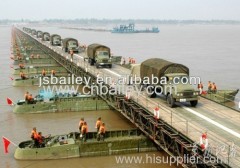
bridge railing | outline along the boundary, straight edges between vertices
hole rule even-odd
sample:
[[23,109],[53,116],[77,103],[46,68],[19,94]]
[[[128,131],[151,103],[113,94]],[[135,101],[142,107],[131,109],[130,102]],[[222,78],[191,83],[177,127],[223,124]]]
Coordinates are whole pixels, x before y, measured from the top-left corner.
[[240,150],[239,146],[235,145],[234,142],[229,142],[225,141],[223,137],[221,137],[218,135],[208,127],[206,121],[198,118],[193,120],[186,120],[185,118],[181,117],[181,111],[176,112],[163,105],[160,105],[153,101],[149,98],[145,96],[142,100],[139,96],[132,96],[131,99],[132,99],[139,104],[148,110],[148,111],[153,113],[154,108],[157,106],[160,108],[160,118],[172,126],[178,131],[182,133],[184,135],[191,138],[195,143],[196,144],[200,146],[200,137],[202,136],[203,132],[207,132],[208,142],[208,147],[206,151],[206,157],[210,157],[212,153],[217,158],[223,162],[231,166],[232,167],[236,167],[240,165]]

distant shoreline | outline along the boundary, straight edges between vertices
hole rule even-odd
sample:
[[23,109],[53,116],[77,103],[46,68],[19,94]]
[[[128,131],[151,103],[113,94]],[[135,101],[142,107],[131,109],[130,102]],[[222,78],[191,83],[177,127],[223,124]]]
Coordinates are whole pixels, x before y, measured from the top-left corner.
[[169,25],[176,24],[183,24],[187,25],[191,24],[212,25],[240,25],[240,20],[158,20],[152,19],[148,20],[144,19],[124,19],[126,20],[120,19],[76,19],[72,20],[56,19],[35,20],[29,20],[25,19],[19,20],[10,20],[6,19],[4,20],[0,20],[0,25],[13,24],[64,24],[80,24],[84,25],[97,24],[123,24],[133,23],[138,24],[160,24],[158,25],[165,24],[171,24]]

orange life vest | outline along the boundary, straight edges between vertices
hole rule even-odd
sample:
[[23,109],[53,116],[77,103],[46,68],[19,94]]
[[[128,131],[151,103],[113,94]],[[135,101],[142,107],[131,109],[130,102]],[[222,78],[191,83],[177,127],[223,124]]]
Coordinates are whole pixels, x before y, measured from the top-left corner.
[[106,129],[105,131],[105,126],[101,125],[99,131],[101,133],[105,133]]
[[87,125],[83,125],[81,129],[81,133],[84,134],[86,134],[88,131]]
[[101,124],[102,124],[101,120],[97,120],[96,123],[95,129],[96,128],[100,128]]

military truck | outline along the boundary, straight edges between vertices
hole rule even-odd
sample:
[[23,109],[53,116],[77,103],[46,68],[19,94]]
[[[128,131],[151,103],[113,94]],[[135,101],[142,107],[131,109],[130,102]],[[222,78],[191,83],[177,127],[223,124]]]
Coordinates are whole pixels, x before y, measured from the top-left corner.
[[78,40],[77,40],[73,38],[66,38],[62,40],[62,50],[64,50],[66,52],[70,52],[70,50],[73,50],[73,52],[77,52],[78,53],[79,51]]
[[99,44],[95,43],[90,45],[87,48],[87,53],[88,61],[90,65],[94,65],[94,63],[97,68],[100,66],[109,66],[107,67],[112,68],[112,62],[110,52],[110,48],[106,46]]
[[42,38],[42,36],[43,32],[41,31],[37,31],[37,38]]
[[[149,82],[147,85],[148,92],[152,98],[156,97],[158,93],[160,93],[166,97],[167,102],[170,107],[174,107],[176,101],[177,102],[190,102],[191,106],[194,107],[197,105],[199,92],[194,90],[193,86],[189,83],[189,69],[185,66],[184,65],[171,62],[158,58],[153,58],[145,61],[141,63],[140,68],[140,70],[141,82],[145,81],[143,80],[148,78]],[[156,80],[160,81],[156,84]]]
[[37,31],[34,29],[32,29],[31,32],[32,35],[37,35]]
[[61,36],[57,34],[54,34],[50,36],[50,44],[54,46],[61,46]]
[[50,39],[50,34],[48,32],[44,32],[43,34],[42,32],[42,41],[49,41]]

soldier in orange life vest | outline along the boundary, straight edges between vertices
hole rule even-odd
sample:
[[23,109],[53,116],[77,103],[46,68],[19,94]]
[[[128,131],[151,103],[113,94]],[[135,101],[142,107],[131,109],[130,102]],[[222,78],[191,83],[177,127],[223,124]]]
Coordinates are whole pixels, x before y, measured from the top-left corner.
[[203,90],[203,85],[201,81],[198,85],[198,88],[200,92],[201,95]]
[[34,142],[33,147],[37,147],[38,145],[38,134],[36,130],[36,127],[33,127],[33,130],[31,132],[31,138]]
[[81,134],[81,130],[84,123],[84,118],[81,118],[79,122],[79,130]]
[[25,74],[21,71],[20,72],[20,76],[22,80],[26,79],[26,78]]
[[106,131],[105,127],[105,123],[102,123],[99,129],[99,130],[97,138],[98,142],[101,138],[104,142],[105,133]]
[[88,129],[86,121],[85,120],[81,129],[80,139],[81,137],[83,141],[86,142],[86,135],[88,131]]
[[52,70],[51,73],[54,77],[56,73],[55,70]]
[[38,146],[38,147],[42,148],[40,147],[45,147],[44,141],[44,137],[43,137],[41,132],[38,132],[37,136]]
[[99,132],[100,127],[102,124],[101,118],[100,116],[96,122],[95,128],[97,129],[97,132]]
[[34,100],[32,96],[32,95],[31,93],[28,97],[28,104],[33,104]]
[[211,93],[212,84],[210,80],[208,83],[208,93]]
[[46,70],[44,68],[42,71],[42,76],[46,76]]
[[20,62],[19,67],[20,69],[24,69],[24,65],[21,63]]
[[28,100],[29,92],[26,92],[24,96],[26,104],[27,102],[28,104]]
[[212,93],[216,93],[217,91],[217,87],[215,83],[213,82],[211,89]]
[[70,50],[71,60],[72,62],[73,60],[73,54],[74,54],[73,50]]

